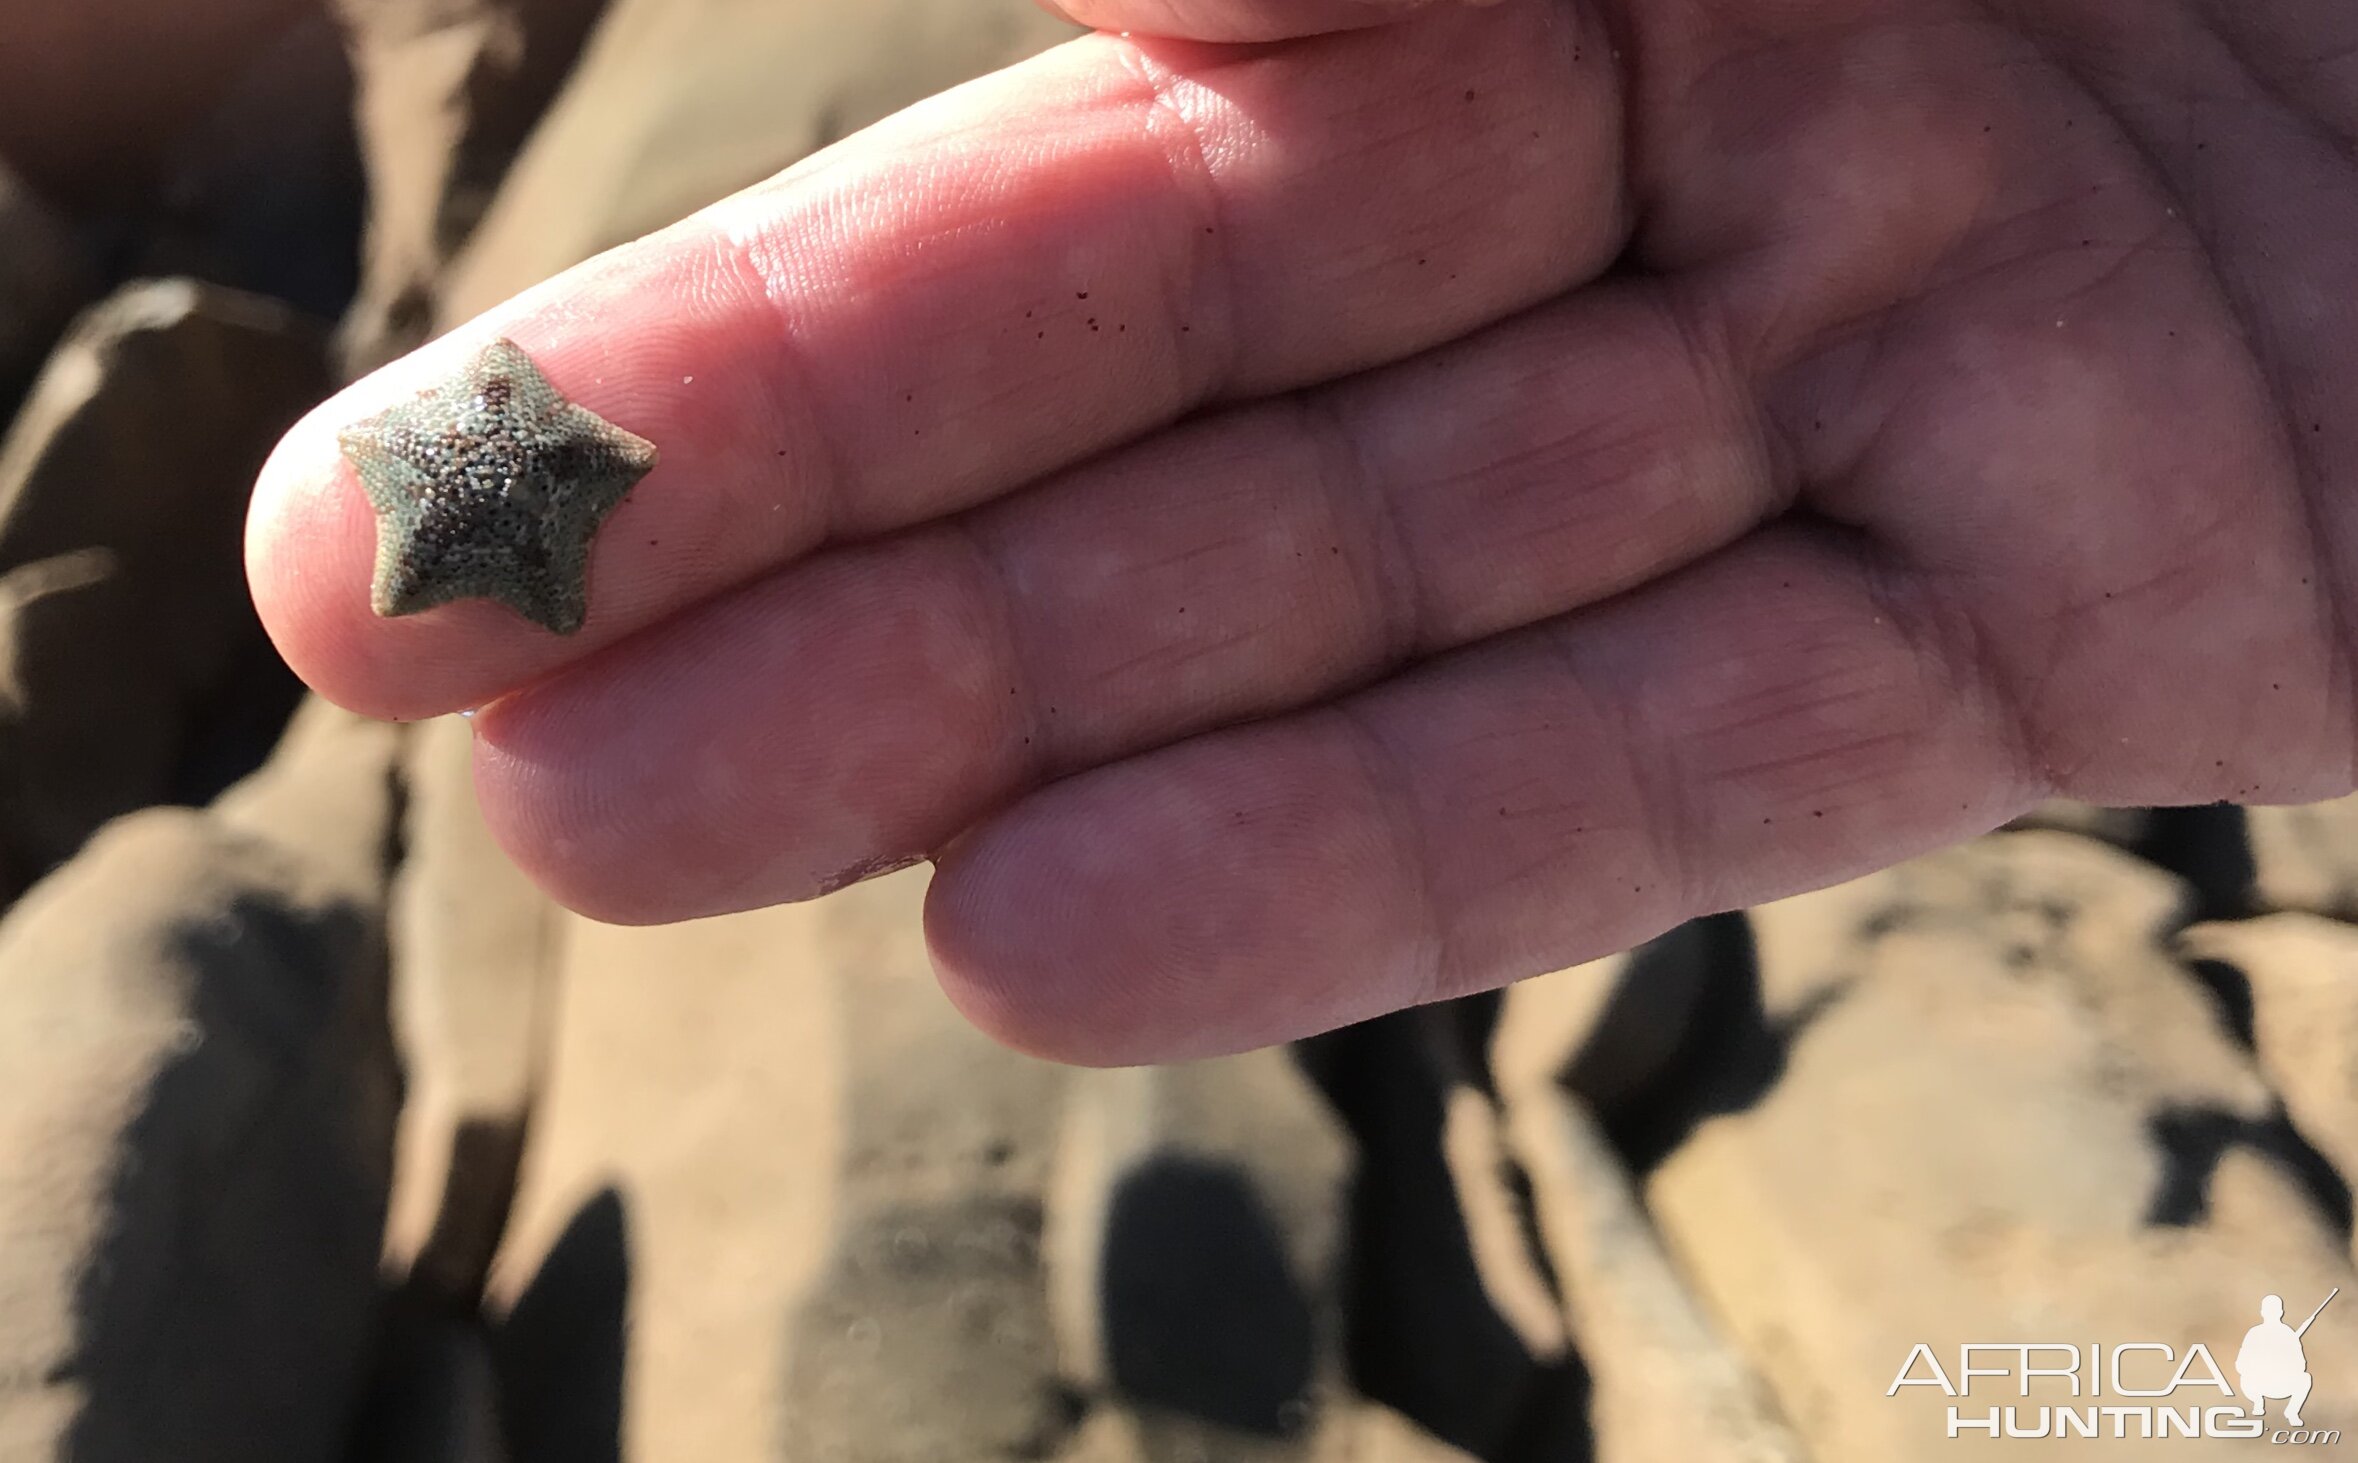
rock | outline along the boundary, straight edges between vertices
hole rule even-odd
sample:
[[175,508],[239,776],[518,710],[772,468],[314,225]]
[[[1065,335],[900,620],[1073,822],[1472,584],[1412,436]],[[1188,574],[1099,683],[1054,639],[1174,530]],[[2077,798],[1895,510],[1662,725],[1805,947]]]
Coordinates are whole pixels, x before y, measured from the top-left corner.
[[2231,966],[2238,980],[2232,987],[2249,999],[2247,1018],[2260,1067],[2280,1095],[2294,1127],[2336,1168],[2343,1184],[2358,1183],[2358,928],[2305,914],[2279,914],[2251,920],[2200,925],[2185,931],[2180,944],[2189,957]]
[[[87,549],[30,562],[0,573],[0,906],[109,817],[132,809],[169,785],[178,748],[173,719],[154,715],[155,686],[169,679],[142,630],[134,592],[119,574],[110,550]],[[93,656],[92,646],[114,648],[116,656]]]
[[240,547],[245,503],[255,471],[280,432],[327,387],[319,333],[277,304],[179,280],[129,286],[83,317],[49,363],[0,448],[0,575],[8,576],[0,633],[9,657],[7,688],[0,690],[0,745],[13,753],[0,777],[0,881],[21,883],[64,856],[109,816],[193,790],[176,783],[217,728],[254,714],[255,704],[291,705],[283,692],[219,696],[258,679],[252,666],[276,667],[244,588]]
[[170,138],[153,165],[153,182],[115,213],[118,277],[186,276],[286,302],[320,320],[336,319],[349,301],[357,282],[365,186],[353,118],[353,79],[336,29],[317,1],[311,0],[249,49],[210,108]]
[[[1537,1072],[1536,1081],[1551,1082],[1571,1065],[1572,1052],[1585,1048],[1632,963],[1627,954],[1523,982],[1506,990],[1437,1003],[1416,1013],[1426,1076],[1441,1100],[1440,1151],[1481,1292],[1532,1361],[1559,1368],[1571,1362],[1570,1341],[1555,1284],[1535,1241],[1526,1180],[1508,1149],[1497,1099],[1502,1052],[1504,1070]],[[1520,1013],[1507,1010],[1520,997]]]
[[331,885],[351,903],[368,908],[381,945],[392,863],[397,849],[398,765],[408,729],[357,716],[314,696],[299,705],[267,764],[216,798],[209,811],[213,822],[271,843],[301,860],[307,879]]
[[150,178],[163,144],[195,124],[232,84],[253,53],[303,12],[306,0],[211,0],[201,5],[158,6],[147,0],[78,0],[71,4],[13,5],[9,15],[9,44],[0,51],[0,94],[10,101],[0,112],[0,155],[5,155],[49,194],[80,207],[110,201]]
[[529,1112],[546,1062],[556,1002],[564,926],[558,909],[502,854],[482,820],[472,780],[472,732],[466,720],[452,715],[416,727],[408,754],[405,856],[394,891],[391,932],[393,1019],[406,1079],[385,1255],[388,1269],[458,1312],[478,1304],[514,1195]]
[[1711,1324],[1663,1254],[1623,1167],[1576,1092],[1624,1105],[1638,1103],[1674,1074],[1692,1022],[1730,948],[1724,920],[1695,921],[1635,951],[1519,983],[1501,993],[1489,1018],[1476,1000],[1450,1003],[1425,1012],[1438,1076],[1447,1086],[1444,1147],[1487,1295],[1537,1358],[1556,1361],[1574,1344],[1587,1364],[1589,1443],[1601,1463],[1668,1458],[1766,1463],[1806,1456],[1765,1399],[1765,1389]]
[[2047,799],[2006,826],[2012,831],[2052,831],[2076,834],[2128,849],[2135,849],[2148,834],[2153,815],[2153,809],[2106,807],[2063,798]]
[[1670,1263],[1617,1157],[1580,1103],[1551,1080],[1526,1082],[1504,1093],[1515,1154],[1530,1186],[1537,1225],[1576,1340],[1590,1367],[1596,1459],[1601,1463],[1678,1459],[1685,1463],[1800,1463],[1809,1456],[1772,1406],[1758,1377],[1719,1333]]
[[818,1282],[794,1312],[789,1328],[783,1455],[869,1463],[947,1457],[977,1461],[1053,1454],[1073,1420],[1069,1396],[1059,1384],[1040,1251],[1045,1191],[1067,1073],[1013,1053],[980,1035],[941,997],[918,926],[926,872],[912,869],[821,900],[820,933],[796,978],[832,985],[832,1034],[841,1064],[839,1148],[834,1150],[829,1252]]
[[[2294,1141],[2209,990],[2171,957],[2166,943],[2191,899],[2184,885],[2105,846],[2064,834],[1998,835],[1846,885],[1753,910],[1758,956],[1751,1008],[1727,1010],[1714,1081],[1689,1093],[1683,1134],[1646,1180],[1645,1195],[1672,1254],[1821,1463],[1907,1463],[1953,1456],[1944,1397],[1928,1386],[1885,1395],[1919,1342],[1957,1368],[1964,1342],[2166,1343],[2183,1352],[2198,1340],[2229,1361],[2267,1293],[2304,1313],[2334,1286],[2358,1287],[2330,1197],[2304,1183]],[[2358,1376],[2358,1327],[2329,1319],[2306,1338],[2316,1376]],[[2059,1382],[2030,1397],[1986,1381],[1961,1405],[2071,1403]],[[2328,1427],[2358,1424],[2348,1399],[2319,1394],[2307,1420]],[[2182,1458],[2238,1457],[2246,1441],[2180,1441]]]
[[1446,1444],[1390,1409],[1362,1402],[1352,1405],[1336,1430],[1339,1443],[1332,1456],[1350,1463],[1473,1463],[1472,1456]]
[[0,161],[0,424],[7,420],[59,334],[76,311],[94,297],[99,286],[97,267],[69,222]]
[[2308,912],[2343,920],[2358,919],[2358,795],[2300,806],[2255,806],[2245,810],[2253,869],[2254,902],[2261,911]]
[[2010,831],[2052,831],[2076,834],[2112,845],[2171,874],[2188,886],[2193,898],[2192,917],[2208,919],[2237,917],[2249,912],[2253,890],[2253,869],[2243,807],[2225,804],[2148,808],[2103,807],[2052,798],[2005,826]]
[[664,226],[934,92],[1019,59],[1078,32],[1027,0],[881,0],[855,7],[748,0],[614,0],[572,77],[532,137],[455,265],[441,303],[441,324],[454,324],[595,253]]
[[696,1460],[987,1458],[1052,1454],[1070,1417],[1057,1377],[1038,1250],[1042,1201],[1064,1079],[1059,1069],[1009,1053],[973,1031],[938,992],[917,920],[927,875],[911,870],[810,903],[662,928],[621,929],[568,918],[554,1054],[529,1130],[521,1189],[489,1288],[510,1445],[517,1459]]
[[1047,1282],[1064,1376],[1092,1409],[1125,1413],[1135,1458],[1305,1459],[1337,1454],[1327,1435],[1356,1425],[1345,1401],[1341,1319],[1351,1146],[1320,1095],[1281,1048],[1181,1066],[1086,1072],[1072,1079],[1051,1188],[1046,1240]]
[[0,927],[0,1171],[0,1312],[0,1456],[116,1460],[333,1459],[366,1368],[398,1080],[384,1018],[383,909],[396,733],[323,708],[301,721],[268,766],[209,811],[151,810],[117,821],[21,901]]
[[1475,1457],[1443,1442],[1393,1410],[1349,1396],[1337,1396],[1325,1404],[1313,1436],[1284,1445],[1241,1441],[1224,1450],[1182,1449],[1155,1452],[1159,1435],[1146,1430],[1138,1413],[1116,1407],[1091,1410],[1063,1449],[1054,1454],[1057,1463],[1136,1463],[1140,1458],[1169,1459],[1177,1463],[1227,1463],[1233,1459],[1266,1456],[1270,1449],[1305,1447],[1314,1463],[1475,1463]]
[[1501,1088],[1560,1081],[1593,1108],[1609,1110],[1637,1100],[1661,1077],[1683,1044],[1725,937],[1711,921],[1690,922],[1630,952],[1508,986],[1488,1044],[1488,1067]]
[[1490,1104],[1465,1055],[1487,1041],[1487,996],[1384,1017],[1297,1045],[1297,1054],[1352,1133],[1357,1159],[1350,1222],[1346,1345],[1351,1383],[1366,1399],[1396,1412],[1444,1445],[1486,1458],[1585,1457],[1588,1447],[1586,1374],[1567,1350],[1555,1297],[1530,1247],[1522,1197],[1511,1174]]
[[358,83],[358,115],[370,182],[369,217],[361,290],[341,328],[339,353],[345,373],[355,376],[423,342],[432,327],[435,290],[445,266],[481,216],[506,168],[569,70],[607,0],[335,0]]
[[1440,1137],[1444,1162],[1465,1228],[1466,1239],[1482,1293],[1499,1319],[1508,1326],[1532,1361],[1560,1368],[1569,1362],[1570,1342],[1554,1280],[1533,1243],[1526,1176],[1509,1150],[1498,1109],[1489,1093],[1463,1078],[1448,1083]]
[[1699,1002],[1709,999],[1731,945],[1725,920],[1693,921],[1639,950],[1511,986],[1494,1001],[1460,1000],[1422,1012],[1437,1076],[1447,1090],[1443,1145],[1486,1294],[1538,1361],[1559,1362],[1574,1344],[1587,1364],[1585,1411],[1594,1435],[1583,1440],[1602,1463],[1670,1457],[1761,1462],[1804,1457],[1745,1364],[1716,1332],[1664,1256],[1619,1160],[1575,1093],[1584,1090],[1626,1107],[1676,1078]]
[[531,1117],[520,1185],[487,1291],[510,1446],[518,1461],[618,1458],[726,1463],[775,1459],[789,1317],[824,1261],[839,1134],[839,1060],[826,914],[818,905],[800,905],[667,927],[622,929],[564,915],[551,1053]]
[[487,1335],[474,1317],[448,1315],[433,1301],[410,1292],[397,1292],[390,1302],[378,1334],[371,1376],[351,1430],[353,1445],[342,1463],[506,1463],[507,1455],[501,1433],[495,1375]]

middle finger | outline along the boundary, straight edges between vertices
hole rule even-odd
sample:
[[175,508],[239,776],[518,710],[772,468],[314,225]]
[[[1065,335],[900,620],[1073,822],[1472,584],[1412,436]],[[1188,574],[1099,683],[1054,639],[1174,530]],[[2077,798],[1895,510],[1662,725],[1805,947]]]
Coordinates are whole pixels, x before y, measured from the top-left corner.
[[509,851],[570,905],[623,922],[685,918],[805,896],[925,853],[983,814],[1045,780],[1202,730],[1308,703],[1418,658],[1595,601],[1711,551],[1775,511],[1781,490],[1747,390],[1720,353],[1699,343],[1653,283],[1595,288],[1430,355],[1335,387],[1212,417],[941,525],[830,553],[689,613],[479,717],[479,788]]

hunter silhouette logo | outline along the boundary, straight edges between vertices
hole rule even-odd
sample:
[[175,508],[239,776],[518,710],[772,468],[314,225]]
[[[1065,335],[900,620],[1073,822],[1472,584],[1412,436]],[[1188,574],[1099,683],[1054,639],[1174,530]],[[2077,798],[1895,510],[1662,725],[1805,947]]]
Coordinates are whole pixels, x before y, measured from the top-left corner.
[[[2336,1446],[2343,1438],[2339,1428],[2308,1428],[2301,1413],[2314,1388],[2303,1340],[2340,1293],[2336,1286],[2297,1327],[2286,1323],[2283,1297],[2268,1294],[2258,1303],[2259,1323],[2247,1329],[2234,1357],[2234,1384],[2208,1345],[2139,1340],[2111,1345],[2068,1341],[1969,1343],[1956,1348],[1953,1370],[1927,1342],[1913,1346],[1885,1393],[1888,1398],[1914,1387],[1933,1387],[1947,1398],[1945,1436],[1994,1439],[2095,1438],[2160,1441],[2199,1438],[2264,1440],[2273,1444]],[[2282,1424],[2271,1427],[2267,1414],[2270,1403],[2282,1403]]]
[[2300,1409],[2312,1390],[2302,1339],[2340,1290],[2337,1286],[2297,1330],[2283,1323],[2284,1303],[2277,1295],[2266,1296],[2260,1306],[2262,1322],[2248,1331],[2236,1357],[2239,1391],[2250,1403],[2254,1417],[2264,1417],[2268,1400],[2284,1399],[2284,1421],[2293,1428],[2302,1426]]

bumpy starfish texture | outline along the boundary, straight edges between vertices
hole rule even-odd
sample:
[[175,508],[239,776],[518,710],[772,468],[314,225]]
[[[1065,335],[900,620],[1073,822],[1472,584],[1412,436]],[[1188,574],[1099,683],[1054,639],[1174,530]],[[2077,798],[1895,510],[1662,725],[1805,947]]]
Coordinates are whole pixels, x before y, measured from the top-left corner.
[[354,466],[379,522],[371,607],[382,617],[408,615],[462,598],[494,598],[558,635],[576,632],[586,616],[586,570],[590,543],[602,521],[657,461],[654,445],[565,400],[514,342],[499,338],[452,379],[338,434],[339,445]]

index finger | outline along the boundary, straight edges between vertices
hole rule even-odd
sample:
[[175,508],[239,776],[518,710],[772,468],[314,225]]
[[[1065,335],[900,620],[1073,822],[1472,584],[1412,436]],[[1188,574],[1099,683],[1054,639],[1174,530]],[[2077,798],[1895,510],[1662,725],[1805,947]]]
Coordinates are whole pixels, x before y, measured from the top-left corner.
[[[1070,20],[1098,29],[1221,41],[1262,41],[1325,33],[1395,21],[1408,12],[1442,0],[1040,0],[1047,9]],[[1456,0],[1460,3],[1487,4],[1495,0]]]
[[[415,717],[476,705],[727,587],[788,564],[825,541],[876,535],[970,506],[1216,399],[1275,392],[1412,353],[1562,289],[1602,268],[1623,235],[1617,100],[1603,51],[1572,8],[1526,0],[1489,10],[1444,9],[1400,25],[1246,49],[1089,36],[921,105],[681,224],[573,269],[355,385],[297,424],[263,471],[248,526],[248,568],[263,619],[292,666],[329,698],[375,716]],[[411,618],[379,620],[367,603],[375,527],[335,431],[442,380],[497,336],[514,339],[565,397],[658,446],[661,461],[605,523],[591,550],[589,616],[577,635],[555,638],[491,603],[464,602]]]

